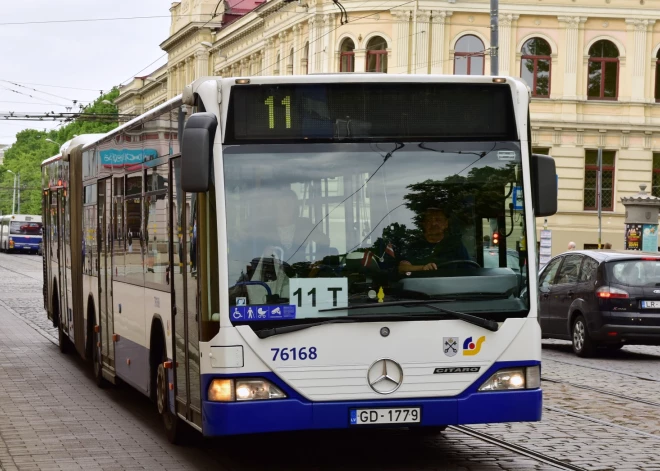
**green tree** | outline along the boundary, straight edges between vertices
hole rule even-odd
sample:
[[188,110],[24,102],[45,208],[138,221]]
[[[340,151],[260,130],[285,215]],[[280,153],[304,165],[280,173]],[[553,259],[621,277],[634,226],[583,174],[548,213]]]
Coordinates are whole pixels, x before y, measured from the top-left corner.
[[[84,109],[82,117],[76,119],[57,130],[45,131],[40,131],[33,129],[24,130],[18,133],[16,142],[6,151],[4,161],[0,168],[0,212],[8,215],[11,211],[14,177],[8,170],[20,175],[20,209],[22,214],[41,214],[41,165],[42,161],[59,153],[59,145],[45,140],[49,139],[62,144],[77,135],[93,133],[105,133],[118,126],[116,105],[102,102],[106,100],[112,102],[119,96],[118,88],[112,91],[100,97]],[[115,115],[107,119],[94,119],[94,115]]]

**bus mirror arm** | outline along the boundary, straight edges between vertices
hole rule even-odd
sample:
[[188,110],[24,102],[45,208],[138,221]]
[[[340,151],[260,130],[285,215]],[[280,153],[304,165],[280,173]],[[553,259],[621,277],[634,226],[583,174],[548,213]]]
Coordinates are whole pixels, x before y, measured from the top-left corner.
[[558,184],[557,181],[556,168],[554,160],[551,156],[538,154],[531,154],[531,167],[532,197],[535,217],[544,217],[554,215],[557,211]]
[[210,183],[211,165],[213,153],[213,145],[218,124],[217,118],[213,113],[205,112],[192,114],[185,125],[182,142],[181,181],[183,190],[192,193],[202,193],[208,191]]

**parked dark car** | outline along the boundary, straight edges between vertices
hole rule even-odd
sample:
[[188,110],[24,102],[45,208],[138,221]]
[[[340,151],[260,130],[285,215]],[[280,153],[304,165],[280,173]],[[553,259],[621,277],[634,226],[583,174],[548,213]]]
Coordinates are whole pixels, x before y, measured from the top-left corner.
[[539,276],[540,321],[543,337],[571,340],[574,352],[581,357],[592,356],[598,347],[617,349],[628,344],[660,345],[660,254],[628,251],[596,250],[566,252],[554,258],[544,267]]

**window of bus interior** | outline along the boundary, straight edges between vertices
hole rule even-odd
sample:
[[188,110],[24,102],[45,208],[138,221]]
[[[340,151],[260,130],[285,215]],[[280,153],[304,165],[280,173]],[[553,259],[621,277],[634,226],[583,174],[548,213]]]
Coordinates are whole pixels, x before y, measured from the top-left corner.
[[142,150],[145,160],[153,159],[169,155],[171,154],[170,138],[172,126],[170,111],[164,111],[143,124],[142,129],[140,134],[142,143]]
[[147,163],[148,165],[154,162],[165,161],[158,166],[147,168],[146,172],[144,204],[144,221],[145,263],[144,269],[145,285],[157,289],[169,289],[169,228],[168,213],[169,209],[167,189],[169,178],[169,172],[167,159],[158,159]]
[[[67,268],[71,268],[71,198],[68,180],[65,186],[62,190],[62,200],[63,204],[62,209],[64,220],[63,228],[64,230],[64,249],[65,265]],[[69,162],[63,162],[62,166],[64,175],[69,176]],[[71,286],[71,271],[66,269],[67,286]]]
[[83,187],[83,226],[82,241],[83,263],[83,273],[86,275],[98,276],[98,270],[97,261],[98,257],[97,246],[97,182]]
[[[457,309],[492,317],[526,316],[529,302],[522,294],[527,282],[524,213],[520,148],[516,142],[392,142],[388,143],[305,144],[283,144],[226,146],[224,156],[228,242],[230,318],[237,305],[295,304],[295,319],[353,315],[353,311],[319,312],[322,308],[411,299],[467,299],[479,292],[484,301],[463,302]],[[255,309],[231,320],[240,321],[259,320]],[[484,235],[497,234],[497,244],[484,243]]]
[[170,111],[170,120],[171,126],[169,134],[169,141],[170,155],[176,155],[180,154],[180,143],[179,139],[185,125],[186,120],[188,116],[185,104],[175,108]]
[[144,270],[142,218],[142,185],[143,171],[126,174],[124,204],[126,247],[124,262],[124,268],[126,281],[142,285],[144,282]]
[[114,176],[112,179],[112,190],[111,209],[110,232],[109,236],[112,246],[112,264],[115,277],[123,277],[125,274],[126,234],[126,229],[124,225],[124,186],[125,180],[123,176]]
[[83,151],[82,156],[82,162],[83,180],[96,177],[98,174],[98,170],[99,170],[97,161],[98,159],[98,153],[96,152],[96,148],[90,148]]
[[48,225],[48,229],[50,232],[49,238],[51,246],[49,251],[51,260],[53,262],[57,262],[58,256],[58,231],[57,227],[58,213],[58,190],[50,191],[50,209],[49,214],[50,220]]

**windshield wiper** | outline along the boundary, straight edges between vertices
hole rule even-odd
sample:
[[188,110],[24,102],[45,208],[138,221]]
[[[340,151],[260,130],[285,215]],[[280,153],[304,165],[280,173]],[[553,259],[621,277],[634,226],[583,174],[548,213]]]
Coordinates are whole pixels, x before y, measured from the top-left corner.
[[455,299],[441,299],[439,300],[416,300],[361,304],[340,308],[332,308],[319,310],[319,312],[326,312],[359,309],[366,309],[387,306],[422,306],[444,314],[447,314],[461,320],[484,328],[494,332],[498,331],[499,327],[497,322],[461,312],[438,307],[432,304],[440,302],[451,302]]
[[356,322],[360,319],[357,317],[350,318],[330,319],[323,321],[305,324],[290,325],[282,327],[277,327],[269,329],[256,330],[255,333],[261,339],[270,337],[276,335],[293,332],[306,329],[312,327],[329,324],[338,323],[347,323]]

